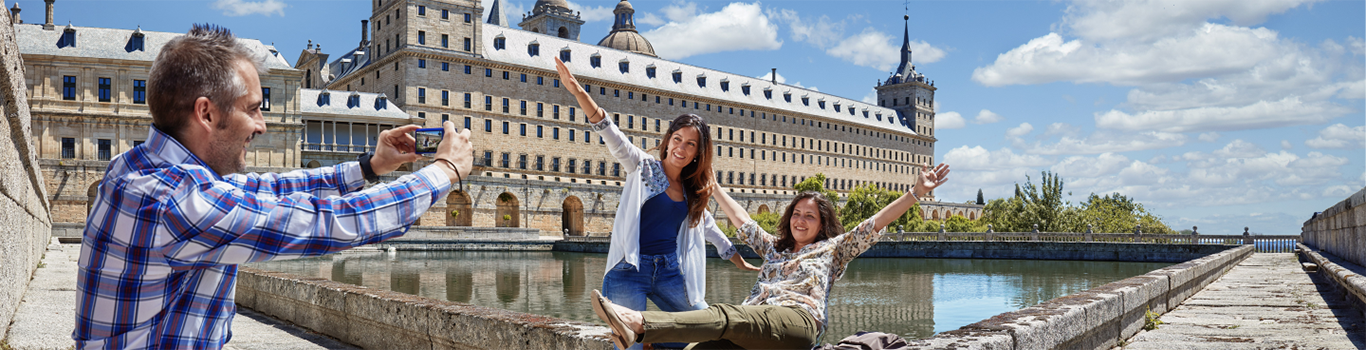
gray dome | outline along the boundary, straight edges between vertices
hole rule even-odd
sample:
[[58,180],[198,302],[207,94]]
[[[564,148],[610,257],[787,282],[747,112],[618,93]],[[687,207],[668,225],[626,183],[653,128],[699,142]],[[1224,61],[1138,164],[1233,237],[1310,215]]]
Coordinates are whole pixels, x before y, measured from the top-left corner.
[[543,6],[558,7],[567,9],[569,8],[568,3],[564,0],[539,0],[534,4],[533,9],[538,8]]
[[657,57],[650,43],[644,37],[634,30],[619,30],[611,33],[599,42],[597,45],[612,48],[624,51],[633,52]]
[[[622,11],[629,11],[634,12],[633,6],[626,0],[621,0],[616,6],[613,13],[618,13]],[[16,4],[17,7],[17,1]]]

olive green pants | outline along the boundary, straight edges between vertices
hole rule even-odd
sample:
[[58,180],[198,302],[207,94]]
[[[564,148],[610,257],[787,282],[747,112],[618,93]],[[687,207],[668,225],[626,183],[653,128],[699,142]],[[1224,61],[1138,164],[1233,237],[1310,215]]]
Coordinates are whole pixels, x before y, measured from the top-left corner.
[[692,344],[686,349],[810,349],[817,340],[820,333],[815,319],[806,310],[794,307],[717,304],[701,310],[681,312],[646,311],[641,313],[644,320],[644,332],[641,343],[687,342]]

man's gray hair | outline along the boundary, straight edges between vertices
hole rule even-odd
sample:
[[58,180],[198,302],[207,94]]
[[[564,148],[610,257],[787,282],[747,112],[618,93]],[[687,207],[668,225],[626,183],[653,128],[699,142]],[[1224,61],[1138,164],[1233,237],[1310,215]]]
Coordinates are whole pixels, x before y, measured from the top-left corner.
[[235,100],[248,93],[246,85],[233,67],[238,60],[244,60],[252,64],[258,74],[265,73],[264,57],[253,52],[237,40],[229,29],[210,24],[194,24],[187,34],[174,38],[165,44],[153,63],[147,88],[149,109],[155,126],[162,131],[178,139],[193,112],[194,104],[199,97],[207,97],[221,112],[233,113]]

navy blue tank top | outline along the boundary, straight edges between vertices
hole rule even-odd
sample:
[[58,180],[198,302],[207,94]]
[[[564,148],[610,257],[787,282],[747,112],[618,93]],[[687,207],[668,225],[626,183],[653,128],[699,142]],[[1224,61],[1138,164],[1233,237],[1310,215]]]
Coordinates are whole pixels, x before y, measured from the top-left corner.
[[640,215],[639,254],[644,255],[661,255],[675,253],[677,248],[677,235],[683,222],[687,218],[688,210],[686,199],[680,202],[673,201],[666,193],[660,193],[645,202],[641,208]]

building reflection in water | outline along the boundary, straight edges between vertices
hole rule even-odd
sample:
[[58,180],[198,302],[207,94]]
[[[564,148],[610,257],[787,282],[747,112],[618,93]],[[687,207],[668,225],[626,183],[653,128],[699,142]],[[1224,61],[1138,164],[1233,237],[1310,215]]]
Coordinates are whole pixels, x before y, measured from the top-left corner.
[[[823,340],[828,343],[861,330],[892,332],[911,338],[922,338],[1037,303],[1164,267],[1169,264],[1104,262],[969,259],[907,259],[867,258],[854,260],[831,292],[829,337]],[[588,301],[589,290],[600,288],[606,255],[562,252],[400,252],[396,253],[345,253],[316,258],[256,263],[250,267],[317,277],[329,277],[334,281],[458,302],[594,323],[599,323]],[[740,271],[727,261],[708,259],[707,289],[709,303],[740,303],[748,296],[758,273]]]

